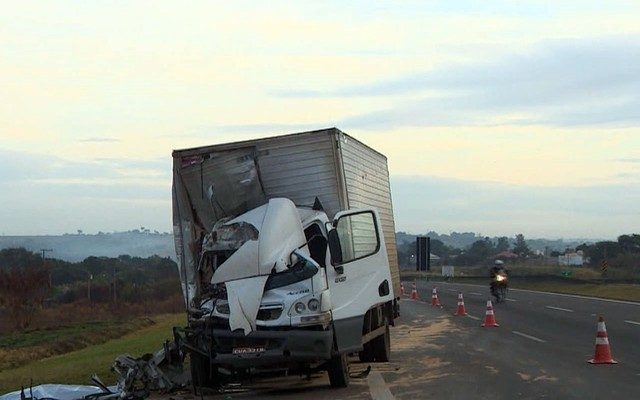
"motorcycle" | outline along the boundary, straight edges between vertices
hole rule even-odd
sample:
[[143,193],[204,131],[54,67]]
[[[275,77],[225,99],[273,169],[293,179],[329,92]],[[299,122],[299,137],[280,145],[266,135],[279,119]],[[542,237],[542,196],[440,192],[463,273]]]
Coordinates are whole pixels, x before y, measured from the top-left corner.
[[508,275],[503,271],[501,271],[496,274],[491,283],[491,293],[495,298],[497,303],[503,303],[506,299],[508,288]]

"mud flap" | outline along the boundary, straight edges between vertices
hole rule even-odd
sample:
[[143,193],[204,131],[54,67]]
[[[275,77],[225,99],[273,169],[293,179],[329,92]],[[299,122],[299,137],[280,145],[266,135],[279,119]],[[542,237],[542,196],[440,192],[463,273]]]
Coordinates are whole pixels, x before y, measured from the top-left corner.
[[364,315],[357,316],[334,321],[334,329],[337,347],[339,353],[349,353],[361,351],[363,349],[362,342],[362,332],[364,320]]

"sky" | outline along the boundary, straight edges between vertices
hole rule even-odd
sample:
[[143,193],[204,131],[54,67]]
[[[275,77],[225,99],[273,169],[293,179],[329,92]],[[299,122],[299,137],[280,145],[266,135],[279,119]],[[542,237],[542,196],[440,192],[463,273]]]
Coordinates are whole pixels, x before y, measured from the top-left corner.
[[171,231],[171,150],[335,126],[388,156],[397,229],[413,233],[469,231],[491,236],[523,234],[528,237],[611,238],[640,229],[640,1],[403,1],[248,2],[106,1],[86,2],[58,1],[1,2],[0,28],[0,234],[10,235],[127,230],[143,226],[158,231]]

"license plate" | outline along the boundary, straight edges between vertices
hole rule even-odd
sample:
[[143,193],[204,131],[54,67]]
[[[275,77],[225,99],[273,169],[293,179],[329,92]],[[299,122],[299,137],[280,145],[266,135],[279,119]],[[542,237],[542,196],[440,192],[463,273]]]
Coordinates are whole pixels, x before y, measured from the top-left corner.
[[242,347],[238,348],[233,348],[232,353],[235,355],[243,355],[261,353],[265,351],[265,347]]

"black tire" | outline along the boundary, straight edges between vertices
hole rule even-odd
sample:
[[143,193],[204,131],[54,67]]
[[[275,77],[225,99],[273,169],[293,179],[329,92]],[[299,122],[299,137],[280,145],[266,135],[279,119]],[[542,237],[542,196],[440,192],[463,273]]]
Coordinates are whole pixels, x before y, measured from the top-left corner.
[[384,334],[379,336],[375,338],[371,341],[371,346],[373,354],[373,357],[376,362],[388,362],[390,359],[391,350],[390,349],[390,334],[389,325],[385,323],[385,330]]
[[349,364],[347,354],[343,352],[343,354],[334,355],[329,362],[328,371],[329,378],[331,387],[336,388],[344,388],[348,386],[349,382]]
[[370,342],[363,344],[363,350],[358,353],[359,359],[362,362],[373,362],[374,360],[374,356],[372,347],[371,342]]
[[190,353],[190,367],[192,382],[193,386],[198,387],[216,388],[219,385],[217,369],[212,372],[210,363],[208,358],[198,353]]

